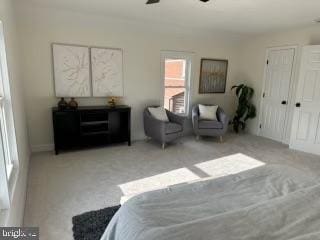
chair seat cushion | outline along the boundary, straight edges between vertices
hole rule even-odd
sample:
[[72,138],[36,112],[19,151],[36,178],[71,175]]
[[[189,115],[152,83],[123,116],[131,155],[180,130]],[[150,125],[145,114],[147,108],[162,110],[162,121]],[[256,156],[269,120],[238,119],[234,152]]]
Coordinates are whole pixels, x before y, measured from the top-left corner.
[[223,124],[221,122],[213,120],[213,121],[204,120],[200,120],[199,123],[199,129],[223,129]]
[[176,123],[168,122],[167,124],[166,122],[165,128],[165,132],[166,134],[170,134],[180,132],[183,130],[182,126]]

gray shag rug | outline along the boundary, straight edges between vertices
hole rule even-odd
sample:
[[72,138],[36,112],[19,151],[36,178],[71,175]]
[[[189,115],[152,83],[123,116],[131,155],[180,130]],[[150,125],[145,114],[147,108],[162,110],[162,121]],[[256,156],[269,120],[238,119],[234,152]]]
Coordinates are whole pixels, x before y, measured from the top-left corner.
[[80,215],[74,216],[72,219],[73,226],[72,231],[73,229],[73,235],[75,240],[100,240],[101,237],[112,218],[119,209],[120,205],[106,208],[100,210],[87,212]]

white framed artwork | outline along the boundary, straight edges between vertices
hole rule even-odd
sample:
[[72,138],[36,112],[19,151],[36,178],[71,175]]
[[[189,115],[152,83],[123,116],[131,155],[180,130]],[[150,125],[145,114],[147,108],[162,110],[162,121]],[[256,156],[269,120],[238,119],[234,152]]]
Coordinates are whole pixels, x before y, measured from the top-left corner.
[[53,64],[54,77],[55,87],[55,91],[56,97],[91,97],[90,69],[90,65],[89,48],[84,46],[71,45],[61,44],[57,44],[52,44]]
[[123,96],[124,92],[123,87],[123,56],[122,49],[101,48],[93,47],[89,49],[91,49],[92,83],[92,91],[94,97],[119,96]]

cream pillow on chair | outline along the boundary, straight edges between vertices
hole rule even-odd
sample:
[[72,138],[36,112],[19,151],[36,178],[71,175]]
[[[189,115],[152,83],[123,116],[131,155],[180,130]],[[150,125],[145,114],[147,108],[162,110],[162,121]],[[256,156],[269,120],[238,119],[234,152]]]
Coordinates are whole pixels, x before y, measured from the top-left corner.
[[153,117],[158,120],[162,121],[169,122],[169,121],[166,111],[163,107],[148,107],[148,110]]
[[199,104],[199,118],[202,120],[217,120],[217,114],[216,116],[217,110],[219,106],[207,106]]

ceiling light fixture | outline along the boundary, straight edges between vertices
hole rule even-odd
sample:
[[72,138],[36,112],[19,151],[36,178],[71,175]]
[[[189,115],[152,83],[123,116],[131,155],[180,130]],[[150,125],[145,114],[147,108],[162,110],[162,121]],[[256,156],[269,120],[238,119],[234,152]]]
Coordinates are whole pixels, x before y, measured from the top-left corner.
[[158,3],[161,1],[159,0],[149,0],[145,3],[147,4],[151,4]]
[[[158,3],[161,1],[159,0],[149,0],[145,3],[148,4],[153,4]],[[209,0],[199,0],[202,2],[207,2],[211,0]]]

